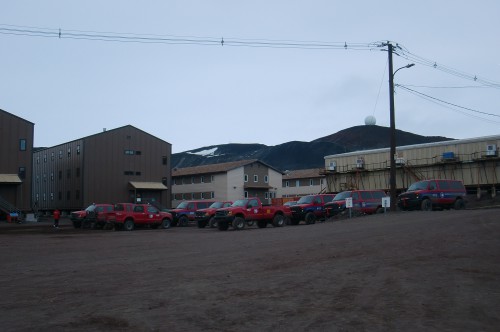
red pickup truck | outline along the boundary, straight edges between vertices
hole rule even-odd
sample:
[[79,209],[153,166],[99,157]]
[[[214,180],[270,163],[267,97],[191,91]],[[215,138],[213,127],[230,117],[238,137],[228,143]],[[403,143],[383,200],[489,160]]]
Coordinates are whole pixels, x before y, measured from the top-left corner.
[[281,227],[285,225],[292,215],[289,207],[281,206],[277,206],[263,205],[258,197],[241,199],[234,202],[230,207],[218,209],[216,212],[215,217],[219,230],[224,231],[228,229],[230,225],[236,230],[243,230],[247,222],[256,221],[259,228],[266,228],[268,223],[272,224],[275,227]]
[[160,226],[165,229],[170,228],[172,220],[172,216],[170,213],[161,211],[152,205],[146,204],[120,203],[114,205],[114,218],[113,222],[116,230],[122,228],[128,231],[132,230],[137,226],[149,225],[152,228],[157,228]]

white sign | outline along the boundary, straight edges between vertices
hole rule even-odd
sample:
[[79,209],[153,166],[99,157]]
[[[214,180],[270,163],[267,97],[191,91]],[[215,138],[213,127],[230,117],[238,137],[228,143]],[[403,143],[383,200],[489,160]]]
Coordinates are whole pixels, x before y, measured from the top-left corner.
[[390,207],[390,197],[383,197],[382,200],[382,207],[386,208],[389,207]]
[[346,198],[346,208],[352,208],[353,206],[353,202],[352,197],[348,197],[350,198]]

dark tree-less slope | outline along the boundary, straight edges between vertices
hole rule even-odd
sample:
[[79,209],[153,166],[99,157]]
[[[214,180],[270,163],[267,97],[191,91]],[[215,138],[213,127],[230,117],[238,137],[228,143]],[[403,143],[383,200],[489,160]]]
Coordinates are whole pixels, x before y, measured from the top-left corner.
[[[274,146],[268,146],[260,144],[228,144],[205,147],[172,155],[172,168],[180,168],[251,159],[258,159],[267,164],[282,171],[324,167],[324,157],[329,155],[362,150],[385,148],[390,146],[390,128],[378,126],[357,126],[343,130],[331,135],[308,142],[293,141]],[[450,138],[438,136],[426,137],[403,131],[396,130],[396,142],[398,146],[428,143],[450,140]]]

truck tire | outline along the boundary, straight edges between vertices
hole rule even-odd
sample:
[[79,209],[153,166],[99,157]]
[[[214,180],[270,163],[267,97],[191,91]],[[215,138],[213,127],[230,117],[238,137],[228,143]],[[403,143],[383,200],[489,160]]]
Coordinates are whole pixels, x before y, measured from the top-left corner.
[[275,216],[272,223],[274,227],[283,227],[285,224],[285,219],[283,215],[278,214],[278,215]]
[[187,216],[181,216],[178,221],[178,225],[181,227],[187,227],[189,224],[189,220]]
[[464,203],[463,199],[457,199],[454,204],[454,206],[453,206],[455,210],[460,210],[465,209],[465,201]]
[[161,226],[163,229],[167,229],[171,227],[171,223],[170,219],[166,218],[162,220]]
[[306,224],[314,224],[316,220],[316,216],[312,212],[308,212],[305,216],[305,220]]
[[132,221],[134,220],[128,219],[127,219],[124,224],[123,227],[126,231],[130,231],[134,230],[135,226],[134,222]]
[[205,228],[207,225],[207,221],[205,220],[200,220],[196,222],[198,223],[197,224],[198,228]]
[[244,219],[240,217],[235,217],[235,218],[232,223],[233,228],[236,230],[243,230],[245,228],[245,224],[246,224]]
[[421,203],[421,210],[424,211],[432,211],[432,203],[430,199],[426,198]]
[[212,228],[216,228],[218,227],[218,223],[216,219],[214,219],[216,218],[212,216],[209,221],[209,227]]
[[260,220],[256,222],[258,223],[257,224],[258,228],[266,228],[267,226],[267,221]]
[[227,231],[229,227],[229,223],[226,221],[219,221],[217,224],[219,230],[222,231]]

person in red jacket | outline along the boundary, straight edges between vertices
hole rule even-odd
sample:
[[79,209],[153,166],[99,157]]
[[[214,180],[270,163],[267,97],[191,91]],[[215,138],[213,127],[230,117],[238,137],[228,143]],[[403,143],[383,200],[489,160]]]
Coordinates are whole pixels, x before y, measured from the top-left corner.
[[57,208],[53,213],[54,224],[53,227],[55,228],[59,228],[59,224],[60,212]]

